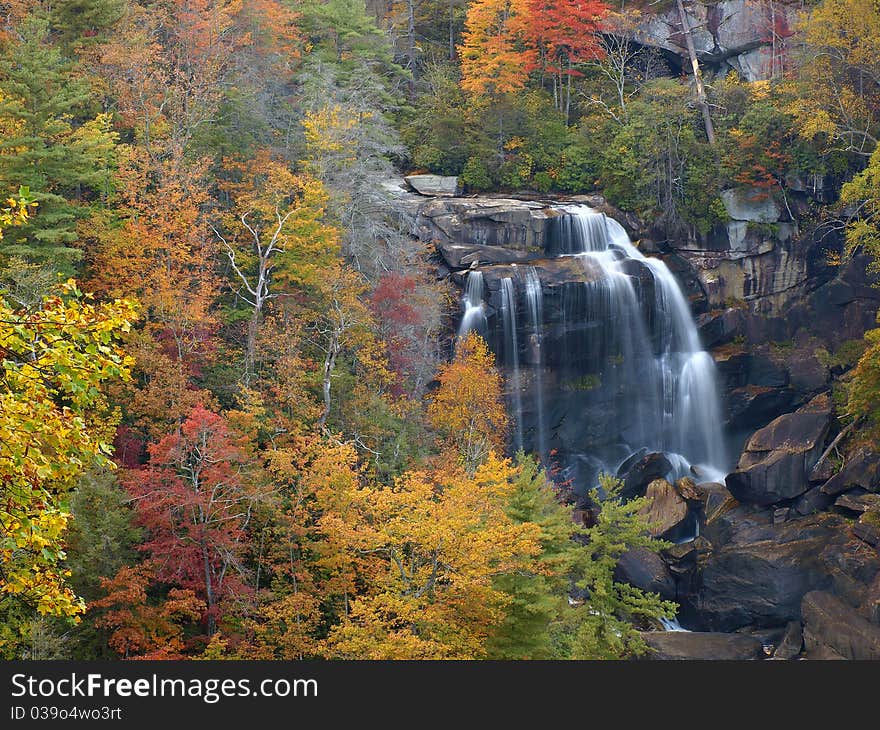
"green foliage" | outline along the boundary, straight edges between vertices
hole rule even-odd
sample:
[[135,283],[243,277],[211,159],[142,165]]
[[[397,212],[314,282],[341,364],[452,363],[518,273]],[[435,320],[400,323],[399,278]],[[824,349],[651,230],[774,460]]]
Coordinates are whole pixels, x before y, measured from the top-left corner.
[[70,499],[71,521],[67,537],[67,565],[71,572],[71,584],[77,594],[89,601],[100,596],[100,578],[112,578],[122,566],[134,562],[135,554],[134,548],[142,534],[141,530],[133,524],[133,513],[130,506],[130,497],[119,484],[113,472],[106,470],[88,472],[81,477]]
[[50,40],[48,22],[31,17],[21,26],[21,39],[3,48],[0,75],[0,123],[6,129],[0,138],[0,191],[7,195],[23,184],[33,190],[39,206],[26,225],[8,231],[0,250],[5,256],[19,256],[31,261],[49,262],[68,275],[73,265],[81,256],[81,251],[72,245],[77,237],[76,222],[89,215],[89,204],[109,192],[116,136],[111,130],[110,116],[105,114],[90,115],[91,98],[89,84],[72,73],[71,63]]
[[532,570],[501,575],[495,585],[511,597],[505,619],[489,643],[488,658],[509,659],[554,659],[555,647],[550,627],[560,620],[568,609],[567,598],[570,572],[580,549],[572,539],[578,529],[571,518],[571,508],[559,503],[555,489],[533,456],[526,456],[521,452],[516,456],[520,470],[514,480],[514,489],[508,497],[507,514],[515,524],[533,523],[539,526],[541,552],[534,562]]
[[646,503],[645,497],[623,503],[619,496],[622,482],[604,473],[600,477],[601,497],[599,489],[592,490],[591,497],[600,506],[595,525],[585,531],[584,548],[574,568],[576,578],[575,585],[586,593],[585,601],[573,611],[574,616],[556,627],[557,639],[562,651],[574,659],[617,659],[645,653],[646,647],[634,624],[675,617],[677,605],[663,600],[657,595],[614,580],[614,572],[621,555],[633,548],[640,547],[656,552],[669,545],[650,537],[644,517],[637,513]]

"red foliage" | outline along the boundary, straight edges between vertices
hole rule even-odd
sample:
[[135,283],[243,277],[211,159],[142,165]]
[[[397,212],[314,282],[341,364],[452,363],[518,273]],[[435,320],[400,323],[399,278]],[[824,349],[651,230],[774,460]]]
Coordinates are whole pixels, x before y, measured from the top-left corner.
[[246,547],[246,529],[258,490],[244,478],[243,471],[247,457],[240,438],[231,431],[224,418],[198,405],[191,412],[178,431],[149,446],[150,461],[144,468],[130,471],[123,481],[136,500],[139,523],[149,530],[149,538],[140,548],[152,555],[157,577],[161,580],[193,591],[205,601],[208,632],[212,633],[222,602],[234,596],[250,592],[243,578],[242,556]]

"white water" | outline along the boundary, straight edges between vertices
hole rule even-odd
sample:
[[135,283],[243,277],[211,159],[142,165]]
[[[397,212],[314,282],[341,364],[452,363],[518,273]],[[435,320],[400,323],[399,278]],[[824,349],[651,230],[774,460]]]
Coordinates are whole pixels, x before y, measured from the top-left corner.
[[534,387],[535,399],[537,442],[538,454],[542,459],[547,457],[548,453],[546,435],[546,426],[544,409],[543,356],[543,295],[540,281],[536,269],[530,266],[526,269],[525,278],[525,293],[529,323],[528,342],[528,350],[530,362],[534,370],[535,383]]
[[467,277],[462,305],[464,311],[457,335],[461,337],[471,331],[475,331],[480,334],[485,334],[486,324],[485,306],[483,302],[484,290],[483,273],[478,270],[470,271]]
[[508,355],[511,368],[510,386],[512,394],[514,407],[515,446],[517,451],[523,448],[522,398],[519,359],[518,328],[516,314],[516,299],[514,285],[511,278],[506,277],[502,279],[502,306],[501,313],[505,328],[505,351]]

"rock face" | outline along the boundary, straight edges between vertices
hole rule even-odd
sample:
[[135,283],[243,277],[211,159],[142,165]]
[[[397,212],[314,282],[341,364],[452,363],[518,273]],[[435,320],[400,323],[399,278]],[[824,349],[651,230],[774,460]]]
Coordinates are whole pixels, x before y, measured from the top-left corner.
[[641,658],[652,660],[723,660],[732,661],[759,660],[764,658],[762,643],[759,639],[747,635],[701,632],[668,631],[670,632],[642,632],[641,636],[651,651]]
[[832,410],[828,395],[820,395],[796,412],[778,417],[767,426],[756,432],[749,440],[736,469],[727,479],[727,486],[732,495],[740,501],[768,505],[797,497],[807,491],[810,487],[808,476],[821,453],[822,447],[829,430]]
[[428,201],[420,207],[416,222],[420,239],[441,244],[462,244],[484,246],[500,246],[513,250],[530,252],[536,257],[540,256],[545,248],[550,220],[561,213],[549,203],[490,197],[476,198],[443,197]]
[[824,653],[822,649],[827,649],[844,658],[855,660],[880,660],[880,627],[868,621],[830,593],[819,591],[813,591],[803,596],[802,611],[804,627],[804,640],[807,656]]
[[858,488],[874,492],[880,491],[880,455],[867,449],[862,449],[853,455],[840,472],[831,477],[822,487],[822,492],[827,495],[834,496],[851,489]]

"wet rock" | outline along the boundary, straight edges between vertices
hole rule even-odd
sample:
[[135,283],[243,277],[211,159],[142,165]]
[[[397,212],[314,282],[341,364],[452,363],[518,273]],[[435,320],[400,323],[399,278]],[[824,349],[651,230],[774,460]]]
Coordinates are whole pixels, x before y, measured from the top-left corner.
[[649,592],[656,592],[664,599],[671,600],[675,598],[676,594],[675,580],[664,562],[659,555],[644,548],[636,548],[621,555],[615,570],[614,577],[616,581],[628,584]]
[[790,515],[791,509],[787,508],[781,508],[774,510],[773,515],[773,523],[778,524],[786,521]]
[[809,656],[826,648],[847,659],[856,660],[880,660],[880,627],[870,622],[834,596],[824,591],[811,591],[804,596],[801,608],[804,630],[804,643]]
[[784,634],[780,642],[776,647],[773,656],[774,659],[783,660],[790,660],[795,658],[801,653],[803,646],[803,635],[801,621],[790,621],[787,626]]
[[658,479],[665,479],[673,470],[672,464],[662,452],[652,452],[645,454],[639,453],[623,462],[617,471],[617,476],[623,479],[624,485],[621,491],[621,498],[627,500],[644,495],[650,483]]
[[689,514],[687,503],[673,485],[663,479],[658,479],[651,482],[648,486],[646,492],[647,503],[639,512],[646,520],[652,535],[663,539],[675,540],[685,536]]
[[880,490],[880,455],[871,450],[862,449],[850,457],[842,470],[828,480],[822,488],[823,493],[833,496],[857,487],[873,492]]
[[418,193],[425,196],[455,196],[459,191],[458,178],[454,176],[442,176],[427,174],[422,174],[418,175],[405,176],[405,181]]
[[702,502],[702,493],[698,488],[694,480],[689,477],[683,477],[674,483],[676,489],[683,499],[689,502]]
[[725,660],[729,661],[758,660],[764,657],[762,642],[754,637],[738,634],[699,632],[667,631],[669,632],[641,632],[641,636],[651,651],[641,658],[652,660]]
[[817,397],[796,412],[778,417],[767,426],[756,432],[749,440],[736,469],[726,480],[727,488],[739,501],[767,505],[798,497],[809,489],[808,475],[818,458],[830,427],[831,415],[830,398],[824,394]]
[[786,368],[779,363],[766,356],[753,354],[749,361],[749,365],[748,382],[753,385],[763,387],[781,388],[789,385],[789,374]]
[[725,507],[730,507],[735,505],[735,499],[723,484],[713,483],[701,483],[697,488],[700,494],[702,509],[703,522],[711,520],[716,516],[718,511]]

